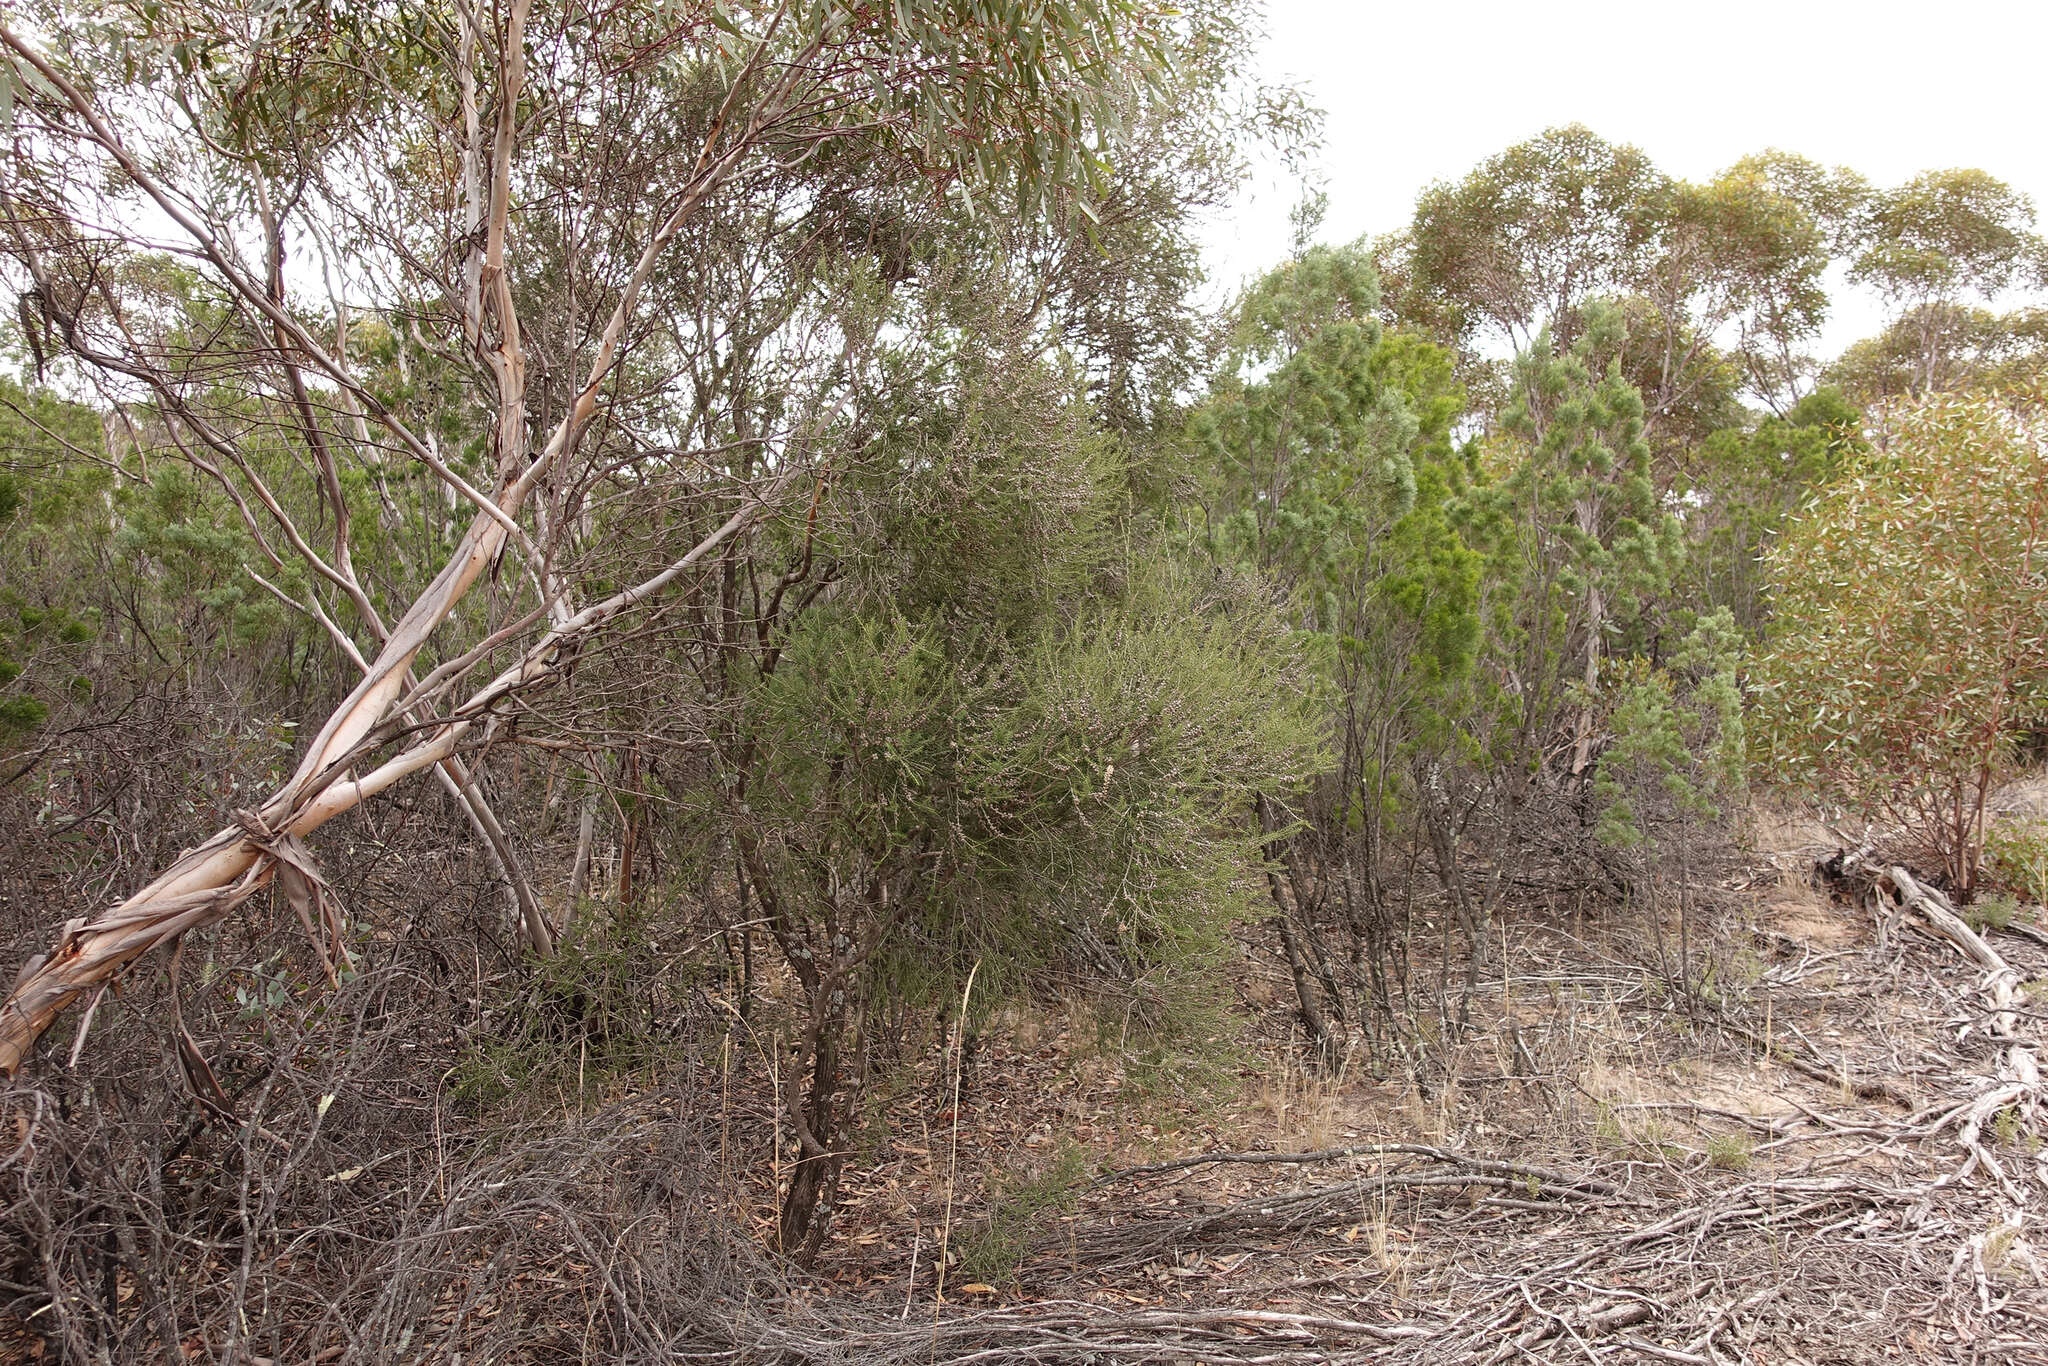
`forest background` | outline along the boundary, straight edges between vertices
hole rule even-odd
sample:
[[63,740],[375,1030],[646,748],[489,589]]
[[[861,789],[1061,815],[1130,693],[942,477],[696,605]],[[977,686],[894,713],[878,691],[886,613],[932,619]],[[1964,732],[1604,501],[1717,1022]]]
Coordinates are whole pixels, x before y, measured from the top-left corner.
[[[0,34],[7,377],[0,377],[0,919],[7,928],[5,1293],[38,1352],[70,1359],[368,1360],[553,1350],[629,1357],[700,1339],[751,1356],[731,1305],[853,1254],[845,1213],[863,1171],[934,1118],[955,1126],[928,1271],[996,1292],[1091,1174],[1086,1154],[980,1154],[973,1238],[954,1248],[961,1114],[984,1041],[1049,1010],[1129,1077],[1137,1110],[1224,1085],[1250,1048],[1285,1070],[1450,1088],[1474,1038],[1539,1074],[1529,1043],[1557,1020],[1505,1008],[1512,937],[1568,924],[1630,943],[1638,989],[1700,1031],[1749,1027],[1730,892],[1754,865],[1759,809],[1808,811],[1909,910],[1934,904],[1978,948],[2048,898],[2048,826],[1999,806],[2048,727],[2048,309],[2048,256],[2030,199],[1985,169],[1934,169],[1894,184],[1767,148],[1695,183],[1578,124],[1549,128],[1422,192],[1399,232],[1333,244],[1321,191],[1299,200],[1287,256],[1216,307],[1201,237],[1259,159],[1297,166],[1316,143],[1317,110],[1249,67],[1255,12],[1114,0],[381,6],[24,5]],[[551,1238],[585,1274],[583,1322],[519,1285]],[[1882,302],[1881,327],[1832,356],[1819,351],[1843,279]],[[2037,1074],[1983,1113],[2030,1127]],[[1241,988],[1270,965],[1286,992],[1262,1003]]]

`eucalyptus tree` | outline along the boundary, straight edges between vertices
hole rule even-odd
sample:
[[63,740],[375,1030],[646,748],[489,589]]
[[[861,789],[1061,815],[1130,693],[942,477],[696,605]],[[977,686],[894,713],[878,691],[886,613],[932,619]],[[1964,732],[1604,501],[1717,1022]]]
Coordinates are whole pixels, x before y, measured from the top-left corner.
[[1888,402],[1936,392],[2023,390],[2039,384],[2048,371],[2048,307],[2023,307],[2001,312],[1964,303],[1917,307],[1891,322],[1878,334],[1851,344],[1827,367],[1827,379],[1864,406],[1875,409]]
[[1793,156],[1772,152],[1744,159],[1707,183],[1675,182],[1665,203],[1656,252],[1644,273],[1622,292],[1630,317],[1631,347],[1625,365],[1644,398],[1650,433],[1667,447],[1688,444],[1740,416],[1739,393],[1746,391],[1781,409],[1810,387],[1813,365],[1804,353],[1817,336],[1829,306],[1823,278],[1832,256],[1837,207],[1808,185],[1817,179],[1832,186],[1831,174]]
[[[1213,947],[1234,906],[1214,878],[1239,871],[1238,811],[1208,805],[1251,770],[1271,784],[1301,764],[1269,740],[1292,713],[1267,709],[1286,651],[1201,634],[1233,621],[1257,637],[1254,602],[1160,587],[1150,534],[1128,512],[1145,449],[1202,350],[1193,216],[1218,201],[1242,164],[1231,137],[1290,139],[1303,129],[1298,103],[1284,93],[1244,99],[1240,10],[1218,5],[1174,28],[1170,77],[1120,93],[1117,161],[1095,185],[1057,184],[1033,213],[995,212],[843,143],[723,192],[649,278],[663,337],[633,362],[690,401],[677,417],[642,421],[695,476],[753,482],[772,462],[771,435],[828,394],[838,435],[799,489],[801,514],[730,540],[637,627],[579,653],[574,696],[532,700],[523,727],[612,750],[586,762],[618,800],[622,902],[656,877],[653,859],[694,882],[709,939],[730,952],[736,1009],[749,1010],[757,945],[786,968],[795,999],[782,1118],[797,1147],[778,1225],[785,1249],[814,1256],[829,1231],[845,1132],[902,1021],[955,1000],[977,963],[979,991],[1016,989],[1036,963],[1068,962],[1068,978],[1144,995],[1187,966],[1189,940]],[[1122,702],[1142,709],[1184,702],[1176,786],[1145,781],[1154,740],[1118,716],[1116,817],[1073,796],[1031,808],[1033,833],[960,765],[1079,767],[1061,749],[1104,715],[1096,697],[1011,735],[967,707],[1033,707],[1047,688],[1130,663],[1115,625],[1154,647],[1156,670]],[[645,461],[615,463],[593,479],[576,507],[597,526],[568,577],[628,582],[679,521],[712,531],[706,501],[650,489]],[[1120,881],[1102,886],[1101,839],[1121,827]],[[1221,734],[1199,729],[1214,706],[1239,708]],[[1106,633],[1091,645],[1060,633],[1079,622]],[[1187,633],[1163,631],[1161,594]],[[1137,825],[1176,833],[1148,844]]]
[[1748,392],[1781,417],[1811,392],[1819,366],[1812,351],[1831,304],[1824,279],[1827,266],[1852,255],[1871,187],[1861,174],[1844,167],[1827,167],[1795,153],[1772,149],[1742,158],[1709,184],[1709,193],[1731,197],[1736,207],[1734,249],[1726,258],[1743,294],[1735,352],[1746,376]]
[[1524,350],[1546,326],[1566,348],[1575,340],[1578,312],[1590,298],[1627,291],[1651,268],[1674,182],[1637,147],[1609,143],[1581,124],[1549,129],[1496,155],[1457,182],[1433,185],[1418,198],[1412,222],[1393,248],[1397,316],[1423,325],[1446,343],[1463,349],[1486,339]]
[[1581,125],[1550,129],[1489,159],[1458,182],[1434,185],[1419,197],[1409,228],[1378,246],[1393,316],[1461,352],[1469,370],[1487,354],[1526,351],[1542,329],[1565,351],[1578,340],[1588,305],[1601,298],[1624,304],[1631,318],[1624,369],[1645,398],[1648,433],[1667,445],[1697,438],[1727,419],[1745,387],[1781,411],[1802,394],[1815,367],[1805,354],[1825,315],[1824,270],[1845,250],[1863,203],[1863,185],[1855,175],[1772,150],[1746,159],[1698,185],[1664,174],[1641,149],[1609,143]]
[[1935,395],[1913,402],[1894,417],[1885,449],[1862,452],[1836,482],[1792,519],[1770,555],[1777,582],[1774,622],[1752,673],[1754,751],[1764,774],[1813,800],[1873,818],[1907,857],[1921,857],[1960,900],[1978,889],[1988,804],[2017,759],[2017,742],[2048,708],[2048,572],[2048,424],[2033,405],[1980,395]]
[[[820,307],[782,323],[804,334],[783,353],[805,380],[765,425],[725,426],[726,394],[679,383],[678,345],[720,353],[723,318],[679,341],[676,315],[691,282],[662,273],[713,207],[813,164],[836,169],[843,195],[815,230],[853,232],[864,193],[893,184],[1029,217],[1064,195],[1079,208],[1103,185],[1120,124],[1161,77],[1171,17],[1135,0],[1077,0],[1037,8],[964,0],[886,6],[695,3],[588,11],[514,0],[491,10],[398,4],[359,11],[169,4],[132,12],[43,6],[0,33],[14,134],[3,201],[9,269],[44,349],[109,407],[148,412],[153,443],[217,488],[260,555],[249,579],[319,629],[358,678],[309,735],[291,778],[112,909],[70,920],[49,955],[27,963],[0,1017],[0,1071],[12,1072],[61,1009],[147,952],[228,915],[275,880],[308,922],[331,968],[343,946],[311,917],[324,904],[303,836],[415,774],[434,769],[463,799],[515,890],[526,943],[545,950],[558,934],[468,766],[490,744],[511,742],[530,697],[573,680],[572,660],[611,625],[658,602],[819,482],[831,454],[862,442],[847,394],[871,358],[875,310]],[[365,518],[421,524],[410,553],[371,564],[361,549]],[[624,526],[640,530],[616,576],[576,572],[592,543]],[[705,287],[746,293],[741,274]]]
[[1054,338],[1083,368],[1097,420],[1130,436],[1158,432],[1204,379],[1216,357],[1215,310],[1204,301],[1199,220],[1227,211],[1259,148],[1292,166],[1319,134],[1318,115],[1297,88],[1262,80],[1254,68],[1258,9],[1239,0],[1188,8],[1166,90],[1132,109],[1116,173],[1086,205],[1044,216],[997,220],[985,215],[970,225],[997,239],[990,244],[1024,273]]
[[1851,266],[1851,278],[1874,286],[1898,312],[1893,330],[1912,338],[1915,392],[1942,388],[1952,377],[1945,362],[1950,351],[1965,349],[1971,301],[1987,302],[2013,286],[2048,284],[2048,248],[2035,230],[2035,207],[2028,197],[1980,169],[1951,169],[1926,172],[1902,185],[1870,196],[1863,217],[1859,252]]

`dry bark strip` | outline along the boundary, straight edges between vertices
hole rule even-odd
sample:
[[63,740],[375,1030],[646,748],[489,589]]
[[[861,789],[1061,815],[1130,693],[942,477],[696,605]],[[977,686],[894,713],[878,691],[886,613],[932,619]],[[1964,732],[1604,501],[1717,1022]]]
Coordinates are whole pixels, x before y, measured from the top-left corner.
[[[185,854],[148,886],[97,918],[68,920],[49,956],[29,960],[0,1011],[0,1076],[12,1076],[42,1033],[68,1005],[153,949],[170,945],[188,931],[220,921],[273,879],[280,862],[269,841],[251,831],[252,823],[276,837],[299,838],[414,774],[450,759],[473,730],[488,735],[496,722],[499,703],[549,682],[583,637],[662,588],[731,537],[773,510],[789,481],[786,475],[659,575],[588,608],[548,633],[512,665],[391,759],[358,777],[353,768],[384,742],[384,716],[419,704],[375,685],[384,679],[400,679],[444,610],[410,611],[384,653],[402,656],[372,673],[328,723],[293,779],[256,812]],[[503,543],[497,525],[480,516],[471,529],[476,548],[429,598],[452,602],[491,558],[482,549]]]
[[898,1323],[834,1324],[829,1357],[816,1337],[816,1326],[786,1317],[764,1324],[752,1347],[756,1359],[843,1360],[1018,1366],[1032,1362],[1171,1362],[1320,1363],[1356,1357],[1360,1341],[1376,1345],[1363,1351],[1368,1357],[1396,1345],[1427,1340],[1433,1330],[1415,1324],[1375,1324],[1342,1317],[1250,1309],[1116,1310],[1080,1301],[1051,1301],[1006,1309]]
[[2040,1107],[2043,1093],[2039,1066],[2034,1048],[2019,1037],[2020,1014],[2026,1003],[2019,973],[1980,935],[1963,921],[1941,891],[1918,882],[1906,868],[1891,865],[1880,875],[1879,888],[1888,883],[1900,909],[1918,917],[1934,934],[1956,947],[1984,971],[1978,989],[1990,1014],[1983,1029],[2000,1047],[1996,1083],[1971,1100],[1938,1116],[1931,1129],[1937,1133],[1953,1125],[1967,1157],[1962,1168],[1937,1182],[1938,1186],[1965,1179],[1979,1167],[1991,1175],[2018,1212],[2028,1204],[2030,1189],[2012,1178],[1981,1140],[1983,1130],[2001,1112],[2012,1108],[2031,1121]]
[[1618,1196],[1620,1188],[1596,1178],[1552,1168],[1466,1154],[1429,1145],[1402,1143],[1374,1143],[1300,1152],[1213,1152],[1110,1172],[1099,1178],[1095,1184],[1167,1174],[1213,1164],[1270,1164],[1303,1165],[1367,1157],[1412,1156],[1495,1176],[1534,1180],[1546,1187],[1557,1187]]
[[[485,355],[498,378],[497,490],[486,497],[444,469],[424,442],[378,405],[378,418],[404,449],[459,485],[477,512],[450,558],[392,628],[356,687],[320,728],[290,780],[245,819],[183,854],[147,886],[97,917],[67,920],[50,952],[28,960],[0,1011],[0,1078],[15,1075],[35,1043],[63,1010],[149,952],[228,916],[279,874],[279,841],[296,840],[411,775],[450,761],[473,731],[491,732],[496,707],[518,693],[550,682],[584,636],[666,586],[713,549],[774,509],[795,473],[784,473],[756,492],[724,525],[656,576],[572,615],[551,601],[552,627],[509,669],[429,726],[393,725],[394,719],[439,705],[461,676],[485,657],[480,647],[413,683],[412,667],[429,639],[514,538],[531,548],[517,518],[534,487],[574,452],[598,413],[630,320],[657,260],[703,203],[743,165],[794,90],[803,62],[793,62],[768,86],[739,134],[719,143],[733,104],[761,67],[765,41],[743,67],[672,212],[650,233],[606,323],[583,385],[542,448],[528,459],[525,366],[503,259],[511,194],[507,179],[514,138],[506,127],[496,141],[478,278],[493,281],[489,305],[473,299],[471,327],[480,340],[486,311],[495,323],[497,342]],[[273,323],[290,348],[366,403],[375,401],[237,262],[237,257],[123,141],[91,98],[45,60],[35,45],[0,24],[0,50],[35,71],[82,136],[101,148],[183,231],[244,305]],[[518,105],[524,66],[517,57],[501,72],[500,109]],[[513,0],[505,50],[515,54],[531,0]],[[410,736],[411,745],[369,772],[356,772],[383,744]]]

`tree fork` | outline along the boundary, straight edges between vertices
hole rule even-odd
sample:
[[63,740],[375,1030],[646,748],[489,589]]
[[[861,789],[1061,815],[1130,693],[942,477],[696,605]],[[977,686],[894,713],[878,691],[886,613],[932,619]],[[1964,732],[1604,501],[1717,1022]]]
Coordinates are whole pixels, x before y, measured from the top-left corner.
[[[379,407],[377,416],[411,454],[460,487],[477,512],[456,550],[391,630],[363,677],[313,738],[295,774],[260,808],[183,855],[147,886],[95,918],[67,920],[50,954],[29,960],[0,1009],[0,1077],[15,1076],[36,1041],[69,1005],[150,951],[228,915],[271,880],[277,864],[251,829],[300,837],[422,768],[441,766],[454,756],[461,738],[504,696],[550,677],[575,640],[670,583],[701,556],[774,507],[789,478],[780,474],[708,538],[656,576],[555,624],[521,659],[413,745],[361,778],[350,776],[390,717],[430,703],[481,656],[478,650],[413,686],[411,667],[430,636],[513,539],[533,549],[517,519],[530,491],[573,451],[598,412],[600,394],[618,359],[626,330],[658,257],[707,198],[733,175],[787,105],[804,64],[794,61],[756,105],[740,134],[720,149],[719,139],[758,72],[781,19],[780,11],[733,83],[677,202],[645,242],[607,320],[574,404],[533,459],[518,467],[526,443],[511,419],[524,409],[525,375],[517,356],[517,318],[508,293],[499,289],[493,298],[501,335],[494,369],[499,388],[499,491],[487,497],[452,475],[405,425]],[[350,394],[370,397],[257,282],[240,270],[235,257],[129,149],[91,101],[15,32],[0,24],[0,46],[37,72],[59,105],[188,236],[229,288]],[[500,253],[511,194],[503,171],[512,142],[503,136],[494,151],[486,250]],[[516,105],[525,65],[517,59],[500,72],[502,107]],[[521,906],[525,931],[535,933],[538,907]],[[510,23],[515,37],[529,6],[518,0]],[[822,42],[814,37],[802,56],[814,56]]]
[[[153,949],[173,943],[184,933],[222,920],[270,881],[277,862],[249,827],[301,837],[413,774],[447,761],[477,722],[490,723],[497,702],[553,678],[576,643],[622,612],[661,591],[713,550],[778,507],[794,476],[782,475],[661,573],[588,608],[548,632],[517,661],[432,728],[426,737],[362,776],[349,776],[370,751],[382,743],[377,733],[386,710],[407,711],[423,699],[397,699],[371,687],[372,679],[401,678],[424,638],[422,602],[409,612],[366,680],[316,737],[298,773],[264,806],[179,858],[150,884],[95,919],[67,921],[48,956],[30,960],[0,1009],[0,1078],[15,1075],[37,1040],[69,1005]],[[480,545],[503,541],[496,522],[480,516],[471,531]],[[491,556],[473,553],[452,563],[474,563],[467,577],[447,580],[465,588]],[[365,722],[357,711],[374,699],[381,714]],[[334,736],[353,736],[351,746],[338,749]]]

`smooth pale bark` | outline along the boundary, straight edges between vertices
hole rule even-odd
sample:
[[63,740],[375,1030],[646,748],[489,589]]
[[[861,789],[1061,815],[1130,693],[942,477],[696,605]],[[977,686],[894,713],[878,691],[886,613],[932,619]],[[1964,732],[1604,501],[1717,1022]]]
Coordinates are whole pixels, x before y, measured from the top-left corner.
[[[350,772],[376,745],[372,732],[390,710],[409,711],[430,698],[399,698],[389,679],[401,683],[429,628],[469,584],[489,555],[458,556],[450,568],[478,567],[442,577],[400,624],[364,682],[317,736],[298,772],[266,805],[182,856],[149,885],[92,921],[67,921],[51,954],[29,964],[0,1011],[0,1076],[15,1074],[37,1039],[66,1007],[146,953],[229,914],[273,878],[277,859],[264,847],[277,834],[305,835],[388,788],[455,755],[470,731],[493,724],[497,703],[548,680],[581,639],[630,608],[665,589],[705,555],[778,507],[795,475],[787,473],[661,573],[577,614],[547,633],[521,658],[401,753],[358,777]],[[481,516],[471,529],[478,546],[503,543],[499,524]]]
[[[519,662],[378,768],[358,776],[351,771],[396,734],[379,733],[394,716],[433,706],[460,674],[446,665],[415,686],[411,668],[431,635],[514,539],[535,564],[543,562],[517,520],[531,490],[572,452],[596,415],[642,293],[662,252],[705,200],[739,169],[780,116],[819,45],[815,40],[762,95],[742,131],[720,148],[736,102],[760,69],[767,43],[757,46],[712,125],[683,193],[643,245],[608,318],[573,404],[538,454],[528,459],[524,357],[504,259],[515,132],[510,122],[524,76],[521,36],[530,0],[515,0],[508,17],[490,173],[482,259],[474,272],[481,297],[468,322],[496,379],[498,493],[487,497],[449,470],[423,441],[377,403],[213,233],[127,146],[90,99],[12,30],[0,24],[0,46],[38,73],[74,117],[80,135],[103,150],[132,182],[183,230],[234,297],[269,323],[282,343],[371,412],[408,452],[472,502],[477,512],[453,554],[388,633],[361,680],[315,735],[293,777],[262,805],[180,858],[144,888],[92,920],[69,920],[48,955],[29,960],[0,1010],[0,1076],[14,1075],[38,1038],[65,1008],[149,951],[223,918],[271,881],[278,861],[267,846],[283,835],[302,836],[420,770],[449,763],[473,728],[490,728],[494,704],[549,677],[580,637],[665,587],[705,553],[775,507],[791,476],[780,475],[714,533],[655,577],[571,616],[561,616]],[[537,905],[521,908],[529,930],[546,927]],[[482,336],[486,308],[497,331],[495,346]],[[473,817],[488,806],[467,802]]]

